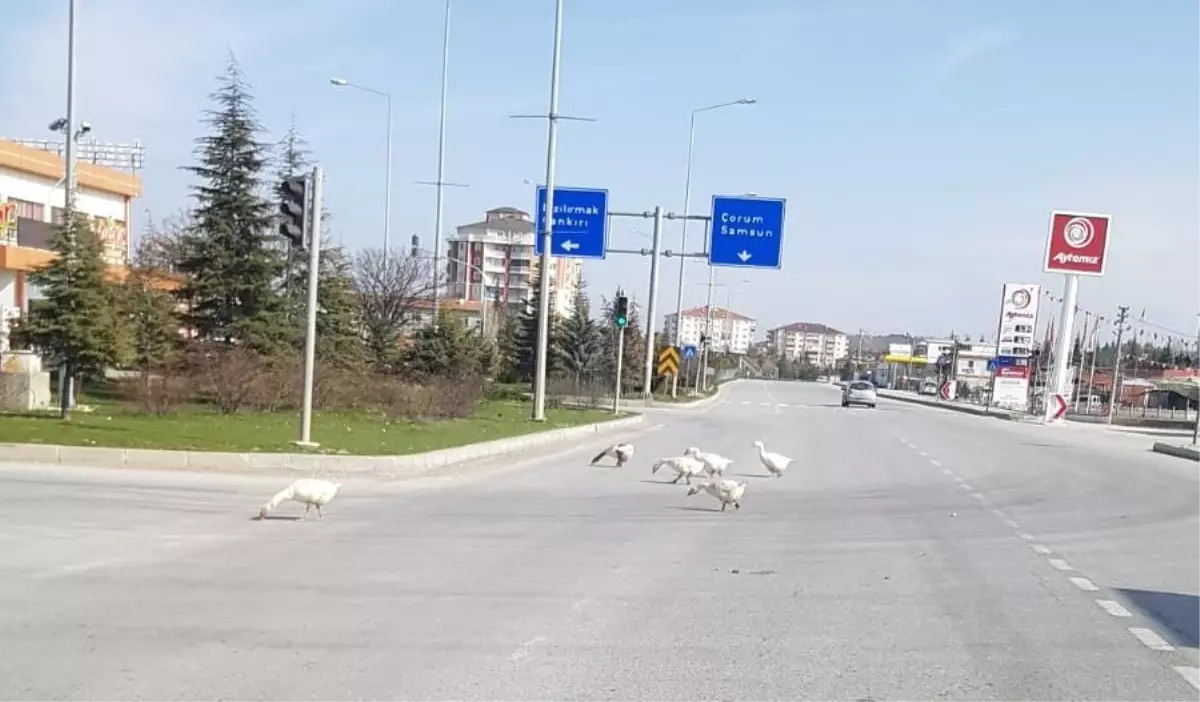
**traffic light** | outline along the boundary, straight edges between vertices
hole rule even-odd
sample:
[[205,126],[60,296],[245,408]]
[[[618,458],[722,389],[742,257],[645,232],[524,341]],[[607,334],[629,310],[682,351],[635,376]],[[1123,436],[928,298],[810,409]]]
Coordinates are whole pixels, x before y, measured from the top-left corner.
[[413,234],[411,238],[411,244],[410,255],[412,258],[416,258],[419,256],[420,244],[420,240],[418,234]]
[[614,307],[615,319],[615,323],[618,328],[625,328],[628,324],[628,298],[623,295],[616,296]]
[[699,345],[702,347],[706,346],[708,342],[707,336],[701,332],[699,339]]
[[299,175],[284,179],[279,188],[281,197],[279,230],[282,235],[291,241],[293,246],[301,249],[305,247],[307,227],[307,202],[309,179],[307,175]]

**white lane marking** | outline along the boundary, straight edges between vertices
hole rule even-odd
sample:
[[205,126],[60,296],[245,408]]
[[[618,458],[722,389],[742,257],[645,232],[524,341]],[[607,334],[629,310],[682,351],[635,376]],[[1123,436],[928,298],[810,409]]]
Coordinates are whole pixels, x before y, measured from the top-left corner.
[[507,657],[511,661],[517,661],[528,657],[531,649],[535,646],[546,641],[546,636],[537,636],[523,643],[511,654]]
[[955,476],[954,479],[957,483],[961,484],[965,482],[963,478],[960,476]]
[[784,408],[789,407],[789,405],[785,403],[780,403],[776,405],[777,407]]
[[952,470],[947,468],[942,468],[942,473],[943,473],[948,476],[953,476],[954,474]]
[[961,484],[962,487],[967,490],[974,490],[973,486],[968,483],[964,481]]
[[1132,613],[1118,602],[1111,600],[1104,600],[1096,599],[1096,603],[1108,613],[1113,616],[1118,617],[1131,617]]
[[1054,569],[1061,571],[1072,571],[1075,569],[1068,562],[1062,559],[1051,558],[1047,561]]
[[1085,591],[1094,592],[1099,590],[1099,588],[1087,578],[1079,577],[1069,577],[1070,582],[1080,589]]
[[996,508],[992,509],[993,514],[994,514],[1002,519],[1007,519],[1007,515],[1001,509]]
[[1189,683],[1198,690],[1200,690],[1200,668],[1187,666],[1174,666],[1174,669]]
[[1005,519],[1003,523],[1007,526],[1014,529],[1020,528],[1017,522],[1013,520],[1009,519]]
[[928,458],[928,454],[924,451],[918,451],[919,455],[922,457]]
[[936,467],[942,467],[941,463],[935,459],[930,459],[930,463]]
[[1039,544],[1031,544],[1031,549],[1038,553],[1043,555],[1047,555],[1051,553],[1051,549],[1043,545]]
[[749,405],[753,403],[749,401],[748,401],[741,401],[740,404],[743,405]]
[[985,498],[983,495],[977,492],[971,492],[970,495],[974,498],[982,502]]
[[767,402],[761,402],[760,401],[759,406],[767,407],[771,407],[773,403]]
[[1034,540],[1034,537],[1030,534],[1026,532],[1022,531],[1017,531],[1016,534],[1017,537],[1023,540],[1030,541]]
[[1156,651],[1171,651],[1175,650],[1173,646],[1160,637],[1157,633],[1150,629],[1138,627],[1130,627],[1129,631],[1145,645],[1146,647]]
[[113,558],[96,560],[57,568],[33,575],[34,579],[62,577],[90,571],[105,567],[122,562],[122,559]]

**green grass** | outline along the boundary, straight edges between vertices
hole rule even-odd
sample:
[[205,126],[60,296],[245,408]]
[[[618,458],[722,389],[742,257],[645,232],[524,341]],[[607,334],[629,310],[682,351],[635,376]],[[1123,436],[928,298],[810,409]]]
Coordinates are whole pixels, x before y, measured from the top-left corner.
[[[212,451],[280,453],[300,451],[291,443],[299,437],[300,414],[245,412],[225,416],[205,408],[190,407],[162,417],[132,412],[114,404],[99,403],[91,413],[75,412],[67,422],[50,416],[0,415],[0,443],[21,443]],[[314,415],[312,439],[320,444],[320,453],[363,455],[406,455],[611,419],[611,413],[573,409],[547,409],[545,423],[531,422],[529,403],[484,400],[470,419],[429,422],[392,421],[374,412],[325,412]]]

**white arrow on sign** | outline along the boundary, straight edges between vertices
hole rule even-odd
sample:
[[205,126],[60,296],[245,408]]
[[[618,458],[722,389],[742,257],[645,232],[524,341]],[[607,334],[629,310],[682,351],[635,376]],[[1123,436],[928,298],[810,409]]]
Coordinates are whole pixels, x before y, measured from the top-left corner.
[[561,247],[565,250],[569,252],[576,249],[580,248],[581,245],[577,243],[570,240],[567,240],[561,243]]
[[745,250],[743,250],[737,254],[738,258],[744,263],[748,261],[753,256]]

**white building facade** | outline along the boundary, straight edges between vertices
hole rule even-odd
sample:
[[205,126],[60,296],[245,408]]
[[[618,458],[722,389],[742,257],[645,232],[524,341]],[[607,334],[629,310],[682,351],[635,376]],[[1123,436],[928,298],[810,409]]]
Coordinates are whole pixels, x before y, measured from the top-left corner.
[[[757,331],[757,323],[754,319],[723,308],[714,307],[712,311],[712,333],[709,341],[711,352],[745,354],[754,342]],[[708,311],[706,306],[683,310],[680,317],[673,313],[665,316],[664,331],[668,339],[675,339],[677,326],[679,330],[678,338],[680,345],[699,345],[706,328]]]
[[772,329],[767,332],[768,345],[774,353],[792,360],[802,360],[822,368],[832,368],[849,358],[849,339],[845,333],[820,323],[797,322]]
[[[449,294],[456,300],[507,304],[516,306],[533,297],[531,286],[540,262],[534,252],[534,225],[529,214],[516,208],[502,207],[486,211],[484,220],[458,227],[455,234],[447,238],[447,277]],[[575,299],[580,289],[582,266],[581,259],[552,258],[552,309],[560,316],[568,316],[573,312]]]

